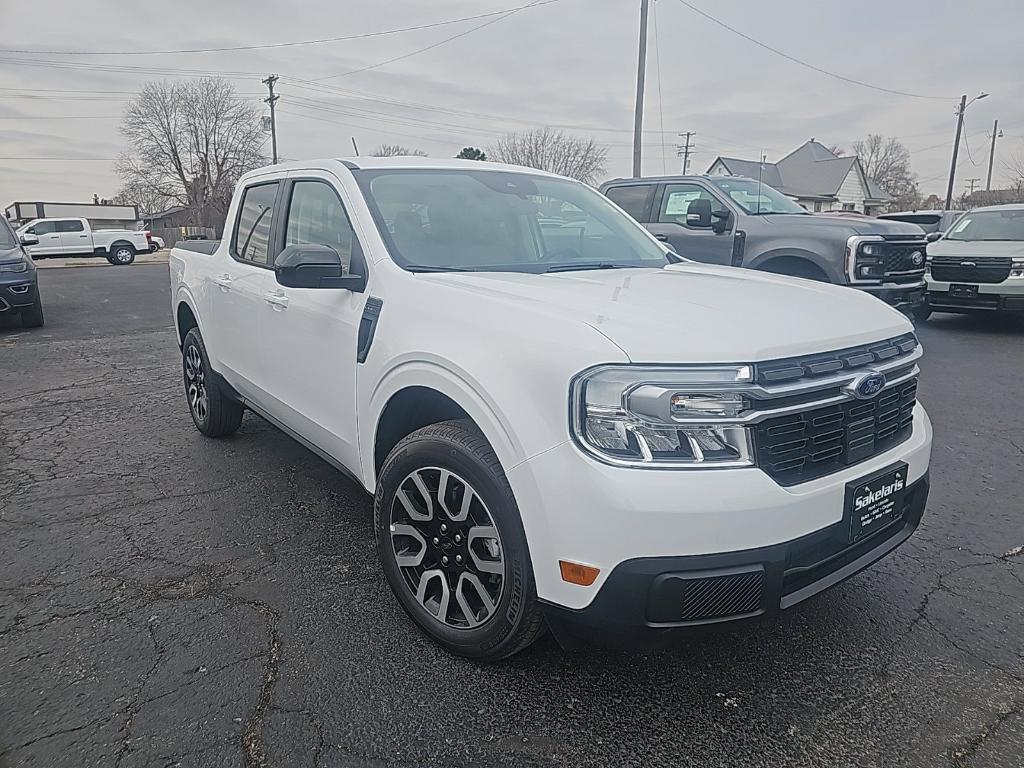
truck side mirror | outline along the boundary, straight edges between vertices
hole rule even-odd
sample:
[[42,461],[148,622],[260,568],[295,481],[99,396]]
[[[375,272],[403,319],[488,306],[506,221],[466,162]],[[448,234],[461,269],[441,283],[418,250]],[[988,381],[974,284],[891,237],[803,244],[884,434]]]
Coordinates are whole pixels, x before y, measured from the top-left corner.
[[38,245],[40,241],[36,235],[32,234],[25,233],[20,236],[20,241],[21,245],[25,246],[29,246]]
[[711,201],[705,198],[698,198],[691,201],[687,207],[686,222],[687,226],[695,228],[710,228],[712,225],[712,208]]
[[340,254],[330,246],[318,244],[289,245],[276,257],[274,265],[275,276],[278,283],[291,288],[346,289],[357,292],[362,291],[365,286],[364,276],[350,274],[343,263]]
[[943,232],[933,232],[926,235],[926,242],[930,243],[941,239]]

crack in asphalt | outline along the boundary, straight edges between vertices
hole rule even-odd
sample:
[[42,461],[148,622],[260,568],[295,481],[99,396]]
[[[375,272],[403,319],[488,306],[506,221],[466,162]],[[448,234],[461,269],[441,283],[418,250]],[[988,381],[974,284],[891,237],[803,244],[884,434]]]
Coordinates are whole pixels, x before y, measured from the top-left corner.
[[281,638],[279,630],[279,614],[263,602],[253,600],[248,603],[263,615],[266,621],[269,645],[265,670],[256,707],[245,727],[242,739],[247,768],[262,768],[267,765],[265,748],[262,742],[262,729],[266,716],[271,705],[273,690],[279,676],[281,657]]
[[961,744],[949,747],[947,755],[954,768],[968,768],[972,762],[972,758],[990,737],[1010,718],[1024,712],[1024,697],[1020,697],[1007,707],[1000,710],[992,720],[986,724],[976,733],[964,739]]

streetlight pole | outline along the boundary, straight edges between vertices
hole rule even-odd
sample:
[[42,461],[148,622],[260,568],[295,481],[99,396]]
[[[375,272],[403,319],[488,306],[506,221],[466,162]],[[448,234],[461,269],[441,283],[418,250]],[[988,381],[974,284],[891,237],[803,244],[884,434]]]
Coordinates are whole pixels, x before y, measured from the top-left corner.
[[633,164],[632,173],[633,177],[641,177],[642,137],[643,111],[646,61],[649,0],[641,0],[638,62],[637,85],[636,92],[633,139]]
[[982,92],[968,103],[966,94],[962,95],[957,112],[957,125],[947,189],[947,193],[945,201],[944,210],[949,210],[951,207],[959,147],[962,133],[964,118],[964,114],[967,107],[976,100],[988,97],[987,93]]

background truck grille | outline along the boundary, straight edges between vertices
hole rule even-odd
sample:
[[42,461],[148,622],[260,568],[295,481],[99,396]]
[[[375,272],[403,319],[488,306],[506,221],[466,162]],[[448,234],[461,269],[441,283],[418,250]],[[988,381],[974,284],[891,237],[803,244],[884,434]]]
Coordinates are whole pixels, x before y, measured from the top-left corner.
[[976,259],[961,257],[936,256],[931,259],[931,271],[933,279],[940,282],[975,283],[1000,283],[1008,278],[1012,264],[1011,258],[1004,258],[994,257]]
[[765,420],[755,427],[755,443],[759,466],[781,485],[788,486],[818,478],[865,460],[890,449],[909,438],[912,428],[912,412],[916,401],[917,377],[913,380],[889,387],[870,400],[856,400]]
[[923,262],[915,265],[913,261],[913,255],[917,253],[924,257],[926,246],[925,242],[910,242],[904,243],[886,242],[884,252],[884,270],[886,275],[890,276],[908,272],[915,273],[912,277],[916,278],[923,274],[924,267]]

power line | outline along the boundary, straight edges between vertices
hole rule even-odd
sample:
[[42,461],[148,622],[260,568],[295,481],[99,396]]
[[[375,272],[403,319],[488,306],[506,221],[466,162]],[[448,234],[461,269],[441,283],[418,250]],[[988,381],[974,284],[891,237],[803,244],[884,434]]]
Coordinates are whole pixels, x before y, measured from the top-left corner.
[[504,11],[495,18],[429,45],[399,56],[394,57],[369,65],[361,67],[341,73],[313,79],[314,83],[342,77],[379,68],[392,63],[403,60],[427,51],[434,49],[454,40],[464,37],[474,32],[501,21],[522,10],[550,4],[561,0],[534,0],[528,4]]
[[848,83],[878,91],[908,97],[938,100],[948,100],[956,97],[926,95],[886,88],[841,75],[822,68],[791,55],[744,33],[700,9],[686,0],[679,0],[684,6],[717,25],[768,51],[799,65],[814,71]]
[[0,53],[10,53],[73,56],[106,56],[186,54],[254,50],[313,45],[376,37],[445,26],[514,12],[535,5],[545,5],[559,0],[544,0],[538,3],[531,3],[516,7],[436,22],[372,32],[333,37],[275,43],[204,48],[149,50],[138,51],[86,50],[73,51],[61,50],[12,49],[0,48]]

